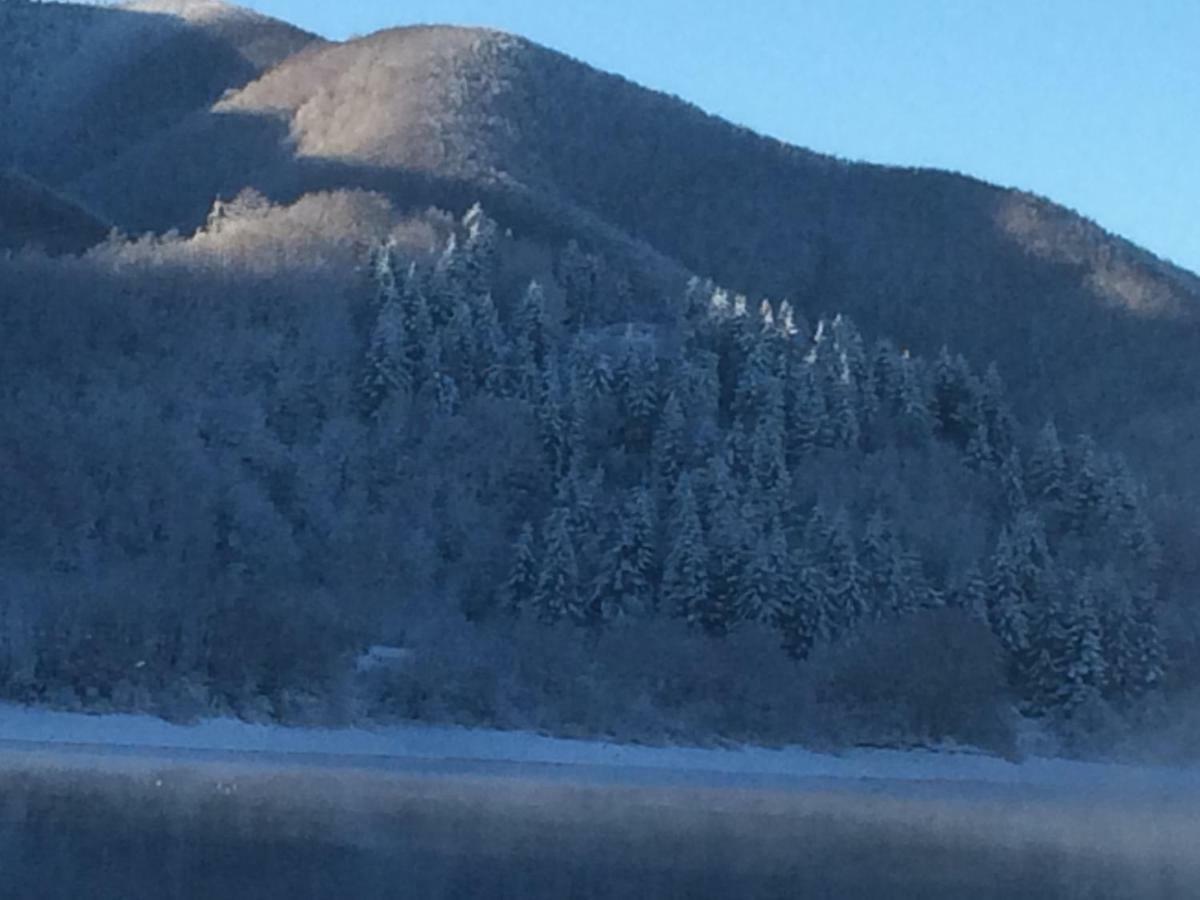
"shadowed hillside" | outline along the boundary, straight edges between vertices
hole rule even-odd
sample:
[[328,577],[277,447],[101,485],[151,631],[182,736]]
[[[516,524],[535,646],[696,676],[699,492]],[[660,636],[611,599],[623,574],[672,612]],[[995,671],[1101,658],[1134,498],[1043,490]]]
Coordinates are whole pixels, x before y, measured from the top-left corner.
[[0,115],[15,126],[0,130],[0,161],[15,163],[41,180],[57,185],[83,173],[194,110],[206,108],[228,89],[243,85],[316,38],[290,25],[211,0],[147,0],[117,7],[103,7],[53,3],[6,3],[0,6]]
[[39,247],[50,253],[74,253],[81,252],[103,241],[111,227],[85,209],[41,184],[16,172],[0,172],[0,248],[13,249],[30,245]]

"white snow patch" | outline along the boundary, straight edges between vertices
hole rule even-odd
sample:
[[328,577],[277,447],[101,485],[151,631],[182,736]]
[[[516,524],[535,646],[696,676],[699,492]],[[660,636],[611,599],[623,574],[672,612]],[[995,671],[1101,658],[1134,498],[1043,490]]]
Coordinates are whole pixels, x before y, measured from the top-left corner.
[[255,11],[217,0],[133,0],[133,2],[123,3],[120,8],[138,12],[174,15],[190,23],[208,23],[235,20],[261,20],[266,18]]

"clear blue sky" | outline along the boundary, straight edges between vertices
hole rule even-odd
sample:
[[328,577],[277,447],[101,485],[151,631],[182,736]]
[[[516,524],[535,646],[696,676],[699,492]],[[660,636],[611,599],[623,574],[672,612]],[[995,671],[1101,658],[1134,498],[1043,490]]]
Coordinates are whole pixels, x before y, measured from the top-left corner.
[[1200,0],[700,0],[591,0],[406,0],[394,4],[375,0],[249,0],[248,5],[337,40],[394,25],[431,22],[487,25],[512,31],[648,86],[674,93],[733,121],[799,145],[849,158],[951,169],[1045,194],[1193,271],[1200,271]]

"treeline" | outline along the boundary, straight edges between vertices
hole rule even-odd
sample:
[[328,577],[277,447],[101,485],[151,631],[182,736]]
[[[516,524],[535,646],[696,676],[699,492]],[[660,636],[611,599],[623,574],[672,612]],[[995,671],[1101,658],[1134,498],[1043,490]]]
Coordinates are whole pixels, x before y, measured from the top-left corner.
[[[738,735],[762,734],[761,706],[773,692],[779,721],[805,670],[835,667],[854,647],[927,647],[962,631],[965,660],[999,650],[1008,684],[1027,713],[1067,718],[1098,703],[1124,709],[1159,683],[1165,661],[1156,624],[1158,548],[1139,484],[1121,460],[1082,436],[1062,442],[1052,424],[1033,435],[1017,421],[994,366],[980,373],[948,350],[927,361],[882,339],[870,345],[845,316],[809,323],[786,302],[754,304],[702,281],[642,322],[628,322],[634,288],[574,244],[535,282],[516,290],[501,229],[475,207],[431,262],[406,260],[395,246],[378,247],[359,281],[254,279],[233,268],[199,273],[156,262],[154,245],[82,261],[0,260],[3,328],[11,350],[2,360],[0,556],[6,573],[0,667],[4,692],[20,699],[293,717],[331,697],[351,695],[352,657],[370,642],[405,642],[434,667],[395,675],[367,704],[375,712],[504,722],[497,691],[529,710],[558,702],[567,681],[619,695],[618,673],[654,696],[655,717],[669,718],[687,696],[694,708],[743,704]],[[764,632],[793,662],[731,665]],[[924,658],[903,691],[954,681]],[[721,685],[707,679],[695,653],[727,658]],[[483,633],[495,669],[480,673],[468,635]],[[572,652],[537,647],[539,629]],[[980,634],[946,624],[975,619]]]

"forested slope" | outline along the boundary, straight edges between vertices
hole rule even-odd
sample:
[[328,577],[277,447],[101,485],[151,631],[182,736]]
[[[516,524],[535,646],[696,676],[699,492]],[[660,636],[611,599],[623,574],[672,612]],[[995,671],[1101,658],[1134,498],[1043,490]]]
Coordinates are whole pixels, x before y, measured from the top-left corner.
[[[918,358],[885,338],[867,339],[842,315],[807,327],[789,304],[758,304],[696,280],[652,323],[631,322],[598,260],[571,248],[553,263],[548,284],[496,291],[513,241],[475,207],[432,262],[408,264],[384,246],[361,281],[341,283],[333,265],[278,280],[226,259],[197,297],[175,293],[184,244],[114,246],[68,265],[24,257],[4,264],[5,328],[15,351],[5,358],[3,547],[11,580],[5,606],[5,689],[23,698],[184,703],[286,714],[337,694],[355,651],[371,641],[403,641],[416,650],[420,668],[386,675],[364,701],[377,714],[642,731],[681,719],[687,732],[796,738],[813,722],[795,713],[812,703],[855,733],[892,739],[957,737],[1001,744],[1009,697],[1027,714],[1069,723],[1100,708],[1130,711],[1161,682],[1168,660],[1156,623],[1161,604],[1160,552],[1141,483],[1119,457],[1088,439],[1018,419],[995,366],[981,371],[953,352]],[[631,723],[612,699],[632,689],[645,705]],[[210,241],[238,220],[214,219]],[[69,287],[89,283],[86,303]]]
[[[1048,201],[953,174],[856,164],[784,145],[510,35],[444,27],[402,28],[335,45],[238,8],[200,1],[115,8],[19,3],[0,5],[0,153],[45,184],[88,203],[125,232],[74,258],[24,251],[0,257],[0,497],[4,691],[22,699],[297,717],[341,711],[625,733],[845,739],[961,738],[1003,747],[1012,708],[1076,734],[1153,715],[1200,682],[1196,591],[1199,280]],[[417,647],[418,667],[354,680],[352,657],[374,640]]]

